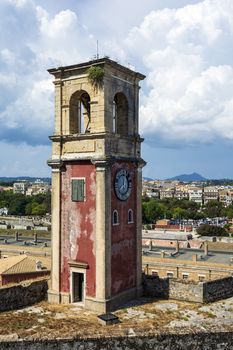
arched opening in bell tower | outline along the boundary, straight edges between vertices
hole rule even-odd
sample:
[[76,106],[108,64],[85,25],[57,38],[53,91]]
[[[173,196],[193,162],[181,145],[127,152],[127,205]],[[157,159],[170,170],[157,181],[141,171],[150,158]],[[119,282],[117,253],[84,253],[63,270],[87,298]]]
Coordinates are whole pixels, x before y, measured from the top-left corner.
[[71,96],[70,103],[70,134],[74,134],[78,133],[83,134],[90,132],[90,117],[91,119],[90,110],[90,97],[89,95],[86,91],[82,90],[81,91],[77,91]]
[[128,102],[126,97],[123,93],[119,92],[114,96],[113,105],[113,111],[112,120],[113,124],[112,127],[113,133],[121,134],[126,135],[128,134]]

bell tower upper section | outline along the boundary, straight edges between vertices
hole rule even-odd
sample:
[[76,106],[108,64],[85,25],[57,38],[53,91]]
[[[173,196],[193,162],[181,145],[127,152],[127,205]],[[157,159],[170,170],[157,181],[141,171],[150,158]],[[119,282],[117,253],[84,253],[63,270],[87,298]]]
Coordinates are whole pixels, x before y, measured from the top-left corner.
[[52,160],[69,160],[116,157],[120,158],[140,159],[140,144],[142,140],[139,136],[138,129],[138,109],[139,81],[144,79],[145,76],[137,72],[131,70],[107,58],[104,58],[88,62],[71,66],[49,69],[49,73],[55,77],[55,126],[54,135],[50,137],[53,142]]

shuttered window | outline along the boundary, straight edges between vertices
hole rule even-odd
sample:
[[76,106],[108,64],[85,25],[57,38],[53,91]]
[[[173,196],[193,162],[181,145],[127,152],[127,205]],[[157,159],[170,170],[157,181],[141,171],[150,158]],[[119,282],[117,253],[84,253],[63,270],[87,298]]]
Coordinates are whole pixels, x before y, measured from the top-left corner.
[[83,179],[73,179],[72,182],[72,201],[79,201],[81,202],[85,200],[85,180]]

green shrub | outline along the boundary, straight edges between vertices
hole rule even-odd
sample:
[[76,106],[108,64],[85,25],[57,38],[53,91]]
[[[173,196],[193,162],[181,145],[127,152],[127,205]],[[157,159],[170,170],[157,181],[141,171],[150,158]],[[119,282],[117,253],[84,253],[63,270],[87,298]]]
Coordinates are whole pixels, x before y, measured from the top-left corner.
[[88,69],[88,79],[95,89],[102,88],[103,85],[104,69],[99,66],[93,66]]

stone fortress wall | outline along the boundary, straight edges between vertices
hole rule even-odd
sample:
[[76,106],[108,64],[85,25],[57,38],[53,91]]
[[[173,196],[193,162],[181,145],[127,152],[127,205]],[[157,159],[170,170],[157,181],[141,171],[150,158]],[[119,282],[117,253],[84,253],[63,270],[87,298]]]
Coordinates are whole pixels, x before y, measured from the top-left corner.
[[217,349],[222,350],[233,350],[233,332],[206,333],[202,333],[195,334],[161,334],[153,336],[144,335],[140,336],[111,337],[82,339],[64,340],[38,341],[5,342],[1,342],[1,350],[9,349],[14,350],[56,350],[73,350],[77,349],[82,350],[99,350],[97,349],[106,350],[131,350],[135,349],[146,350],[193,350],[213,350]]
[[160,278],[157,276],[149,276],[143,275],[143,288],[145,296],[159,298],[172,299],[192,302],[205,303],[213,302],[222,299],[228,298],[233,296],[233,277],[228,277],[212,281],[198,282],[182,280],[165,278]]
[[[0,312],[4,311],[13,310],[19,309],[36,303],[46,299],[47,298],[48,282],[48,278],[44,278],[36,281],[28,281],[22,282],[18,284],[9,286],[5,286],[2,288],[0,288]],[[0,349],[2,349],[1,344]]]

